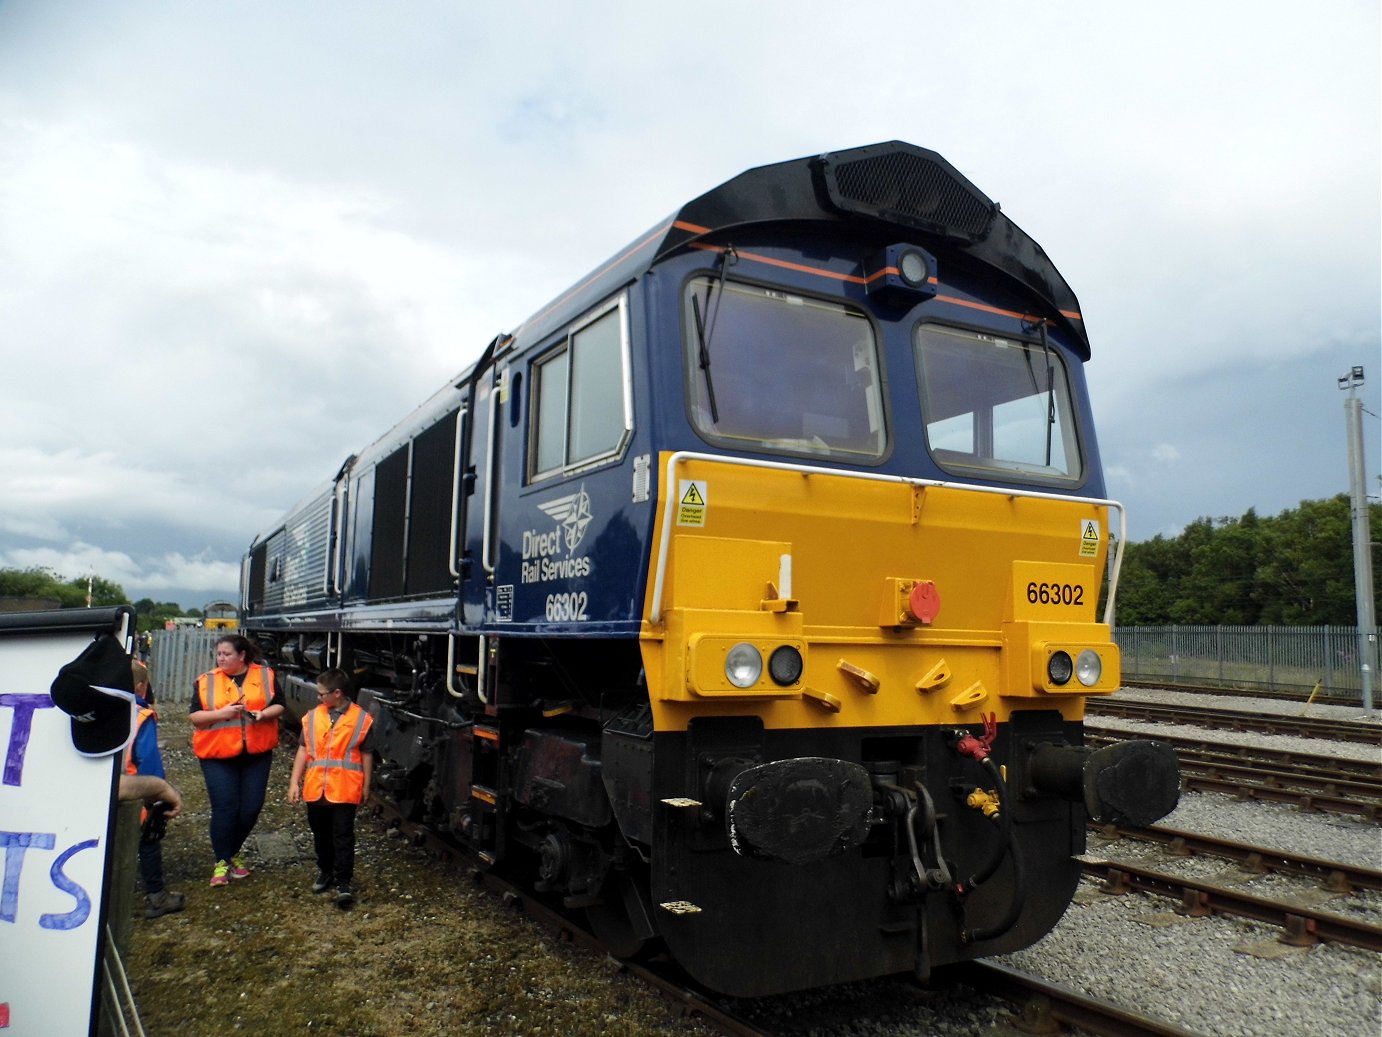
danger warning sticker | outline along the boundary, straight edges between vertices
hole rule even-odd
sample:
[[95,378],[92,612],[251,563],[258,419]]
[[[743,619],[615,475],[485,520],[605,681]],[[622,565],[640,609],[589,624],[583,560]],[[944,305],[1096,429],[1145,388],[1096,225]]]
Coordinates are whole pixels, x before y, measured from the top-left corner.
[[707,486],[705,481],[697,480],[680,480],[676,525],[702,527],[705,523],[707,504]]
[[1093,557],[1097,555],[1101,536],[1100,526],[1097,520],[1087,519],[1082,521],[1081,526],[1079,556],[1084,557]]

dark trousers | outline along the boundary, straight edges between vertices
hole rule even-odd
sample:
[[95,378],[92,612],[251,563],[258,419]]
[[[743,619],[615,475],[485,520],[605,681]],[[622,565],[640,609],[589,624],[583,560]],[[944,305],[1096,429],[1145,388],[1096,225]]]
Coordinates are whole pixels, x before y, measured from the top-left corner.
[[353,878],[353,861],[355,845],[355,819],[358,805],[332,803],[323,799],[306,805],[308,822],[313,834],[315,852],[319,870],[328,877],[333,877],[337,886],[349,886]]
[[141,838],[138,849],[140,876],[146,894],[155,895],[162,892],[165,887],[164,873],[160,840],[147,841]]
[[200,760],[211,806],[210,835],[215,860],[228,862],[239,852],[255,825],[264,804],[272,759],[272,752],[242,755],[228,758]]

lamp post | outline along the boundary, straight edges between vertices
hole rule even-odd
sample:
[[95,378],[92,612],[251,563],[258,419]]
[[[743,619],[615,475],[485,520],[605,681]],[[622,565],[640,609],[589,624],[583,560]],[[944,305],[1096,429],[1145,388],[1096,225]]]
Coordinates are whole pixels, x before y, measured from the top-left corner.
[[1338,379],[1338,388],[1349,393],[1345,402],[1348,448],[1359,657],[1361,665],[1361,692],[1364,711],[1369,718],[1373,714],[1372,679],[1377,637],[1371,558],[1370,526],[1365,477],[1364,442],[1362,430],[1362,402],[1355,391],[1364,383],[1364,367],[1354,366],[1349,373]]

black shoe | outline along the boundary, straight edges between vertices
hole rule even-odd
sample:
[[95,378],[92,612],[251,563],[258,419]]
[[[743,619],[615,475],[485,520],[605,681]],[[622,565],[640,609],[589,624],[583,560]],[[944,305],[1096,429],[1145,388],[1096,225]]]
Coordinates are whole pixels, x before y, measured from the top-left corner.
[[344,909],[350,907],[354,902],[354,897],[349,885],[340,885],[337,890],[334,901],[337,906]]
[[317,876],[311,887],[314,894],[319,894],[327,891],[334,883],[334,877],[328,873],[319,871]]
[[185,903],[185,898],[183,894],[165,890],[157,894],[150,894],[146,896],[146,906],[144,914],[145,919],[153,919],[169,913],[174,913],[183,910]]

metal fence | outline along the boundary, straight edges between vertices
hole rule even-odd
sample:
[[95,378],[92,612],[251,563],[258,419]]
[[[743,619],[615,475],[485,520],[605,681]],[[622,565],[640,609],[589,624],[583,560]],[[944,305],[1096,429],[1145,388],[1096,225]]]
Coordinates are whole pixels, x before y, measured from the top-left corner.
[[[1121,650],[1123,679],[1224,687],[1240,687],[1309,692],[1319,683],[1322,692],[1340,696],[1361,696],[1361,664],[1357,626],[1290,627],[1286,626],[1134,626],[1116,628],[1113,635]],[[1377,628],[1372,629],[1372,685],[1377,686]]]
[[225,630],[184,627],[169,631],[156,631],[152,633],[149,665],[157,702],[165,708],[169,703],[189,701],[197,677],[215,666],[215,646],[217,638],[226,634]]

